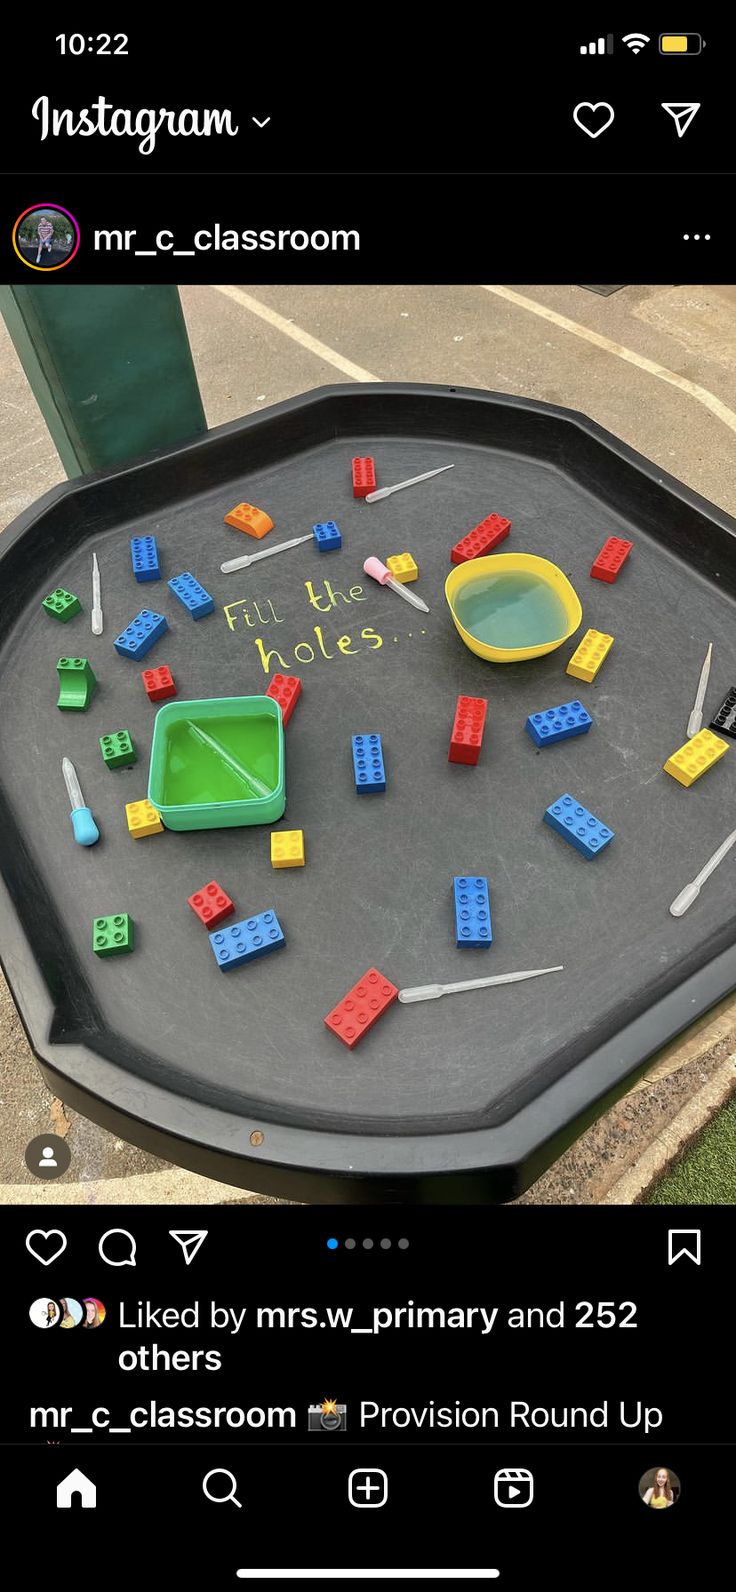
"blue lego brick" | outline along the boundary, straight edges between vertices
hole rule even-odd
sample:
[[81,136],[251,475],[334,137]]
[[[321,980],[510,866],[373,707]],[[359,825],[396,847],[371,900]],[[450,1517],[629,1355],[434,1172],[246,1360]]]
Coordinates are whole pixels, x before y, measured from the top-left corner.
[[313,527],[313,535],[318,550],[322,553],[336,550],[342,546],[341,533],[335,521],[317,523]]
[[218,966],[224,971],[243,965],[285,946],[285,937],[275,912],[268,910],[232,926],[220,928],[209,934],[210,943]]
[[569,794],[564,794],[544,812],[544,822],[564,838],[587,859],[594,858],[614,837],[614,832],[604,825]]
[[482,876],[456,876],[453,880],[457,946],[481,947],[492,944],[492,928],[488,880]]
[[386,788],[386,778],[380,734],[367,734],[353,735],[352,740],[352,750],[356,791],[359,793],[385,792]]
[[587,733],[592,725],[593,721],[580,702],[574,701],[528,716],[525,727],[537,747],[548,746]]
[[183,572],[179,575],[169,580],[168,585],[174,594],[188,611],[193,619],[197,620],[213,612],[215,607],[214,599],[206,591],[190,572]]
[[114,641],[115,650],[120,654],[137,660],[143,658],[155,643],[168,629],[168,623],[165,616],[144,609],[133,619],[129,625]]
[[140,583],[153,581],[161,579],[156,538],[150,535],[143,537],[133,537],[130,542],[132,567],[136,581]]

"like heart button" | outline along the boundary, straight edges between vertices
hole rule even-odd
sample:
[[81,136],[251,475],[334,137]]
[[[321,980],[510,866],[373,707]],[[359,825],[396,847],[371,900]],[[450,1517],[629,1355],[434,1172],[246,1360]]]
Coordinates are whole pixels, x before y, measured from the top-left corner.
[[608,102],[599,102],[595,104],[588,102],[582,102],[575,107],[573,114],[575,123],[591,138],[597,138],[611,125],[614,119],[614,109]]
[[32,1256],[45,1266],[49,1265],[63,1253],[67,1246],[67,1240],[65,1234],[57,1229],[45,1231],[38,1229],[30,1231],[26,1238],[26,1247]]

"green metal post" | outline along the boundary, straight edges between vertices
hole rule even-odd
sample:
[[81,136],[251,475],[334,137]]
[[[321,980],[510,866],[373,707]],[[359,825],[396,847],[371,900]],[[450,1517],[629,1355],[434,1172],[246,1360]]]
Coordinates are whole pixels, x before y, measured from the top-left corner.
[[47,283],[0,287],[0,310],[68,476],[74,476],[109,467],[153,449],[191,438],[207,429],[179,295],[175,286],[83,286]]

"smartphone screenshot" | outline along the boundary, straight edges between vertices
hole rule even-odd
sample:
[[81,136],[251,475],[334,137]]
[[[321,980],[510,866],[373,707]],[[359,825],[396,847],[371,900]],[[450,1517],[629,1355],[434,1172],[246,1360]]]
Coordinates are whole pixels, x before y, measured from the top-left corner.
[[6,1548],[27,1575],[98,1578],[104,1588],[492,1581],[507,1589],[681,1586],[734,1570],[724,1515],[733,1460],[732,1285],[736,1184],[736,285],[733,280],[732,21],[648,10],[623,31],[611,16],[435,19],[429,31],[378,15],[365,26],[245,16],[17,19],[17,62],[3,98],[0,319],[0,1222],[9,1290],[4,1315]]

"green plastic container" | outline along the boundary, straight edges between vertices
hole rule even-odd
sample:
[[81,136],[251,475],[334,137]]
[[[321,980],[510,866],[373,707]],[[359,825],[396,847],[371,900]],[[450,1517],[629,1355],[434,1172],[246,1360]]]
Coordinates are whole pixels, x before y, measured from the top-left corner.
[[168,829],[182,831],[273,823],[282,817],[286,804],[284,740],[281,708],[267,695],[167,703],[156,714],[151,752],[148,797]]

